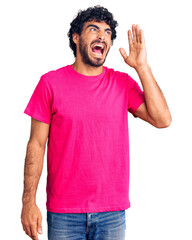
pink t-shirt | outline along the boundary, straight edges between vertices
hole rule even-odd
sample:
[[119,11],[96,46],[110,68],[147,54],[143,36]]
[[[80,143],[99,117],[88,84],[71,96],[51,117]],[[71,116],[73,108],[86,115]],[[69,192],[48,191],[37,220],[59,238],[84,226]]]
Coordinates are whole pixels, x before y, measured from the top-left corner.
[[67,213],[81,213],[94,212],[117,211],[124,210],[130,207],[129,194],[129,152],[128,117],[128,110],[133,114],[144,100],[144,93],[140,88],[137,82],[131,78],[128,74],[120,72],[104,67],[102,74],[95,76],[85,76],[75,71],[71,64],[53,71],[51,71],[42,75],[32,95],[24,113],[44,123],[50,124],[50,131],[47,144],[47,166],[48,170],[47,181],[47,210],[52,212]]

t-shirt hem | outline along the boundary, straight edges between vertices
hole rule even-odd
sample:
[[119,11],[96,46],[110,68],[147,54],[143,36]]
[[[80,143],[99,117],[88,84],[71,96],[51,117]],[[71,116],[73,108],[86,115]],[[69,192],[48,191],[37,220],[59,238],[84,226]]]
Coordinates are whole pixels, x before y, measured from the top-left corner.
[[129,208],[130,207],[131,207],[130,201],[129,203],[125,204],[126,205],[116,206],[107,207],[91,208],[55,208],[47,206],[47,211],[58,213],[87,213],[100,212],[117,211],[125,210]]
[[31,117],[36,119],[37,120],[43,122],[47,124],[50,124],[50,121],[37,114],[32,112],[28,109],[25,109],[24,113]]
[[129,112],[133,114],[132,115],[136,118],[138,117],[135,115],[136,110],[140,107],[141,104],[145,102],[145,99],[141,99],[143,100],[138,101],[136,105],[135,104],[134,108],[130,109]]

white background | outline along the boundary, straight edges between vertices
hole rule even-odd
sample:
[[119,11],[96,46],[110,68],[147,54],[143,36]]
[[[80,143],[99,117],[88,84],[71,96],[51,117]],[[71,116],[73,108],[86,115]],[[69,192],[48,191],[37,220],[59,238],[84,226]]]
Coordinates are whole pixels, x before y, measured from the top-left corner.
[[[191,122],[192,118],[191,109],[191,55],[192,51],[191,16],[191,8],[190,1],[164,0],[158,1],[146,0],[122,1],[124,0],[112,1],[103,0],[99,1],[68,1],[18,0],[16,1],[1,1],[0,6],[1,37],[0,52],[0,108],[1,112],[0,123],[1,158],[0,177],[0,203],[1,233],[2,239],[30,239],[25,234],[21,226],[20,217],[22,205],[21,201],[23,189],[23,170],[27,142],[29,138],[31,118],[23,113],[23,112],[41,75],[49,71],[74,62],[73,54],[68,45],[67,33],[71,22],[78,10],[99,4],[105,7],[114,14],[114,18],[118,21],[117,37],[104,64],[117,70],[127,72],[141,85],[139,78],[134,70],[125,64],[119,52],[119,47],[123,47],[128,51],[127,31],[131,28],[132,24],[138,24],[143,29],[146,43],[149,64],[155,77],[167,100],[172,116],[172,123],[169,128],[157,129],[140,119],[136,119],[129,113],[130,144],[131,158],[130,183],[130,196],[131,206],[126,212],[126,239],[133,240],[145,239],[150,240],[192,240],[192,234],[192,170],[191,137],[192,131]],[[46,206],[46,158],[45,156],[44,167],[37,193],[37,204],[41,210],[43,217],[43,234],[38,239],[47,239]]]

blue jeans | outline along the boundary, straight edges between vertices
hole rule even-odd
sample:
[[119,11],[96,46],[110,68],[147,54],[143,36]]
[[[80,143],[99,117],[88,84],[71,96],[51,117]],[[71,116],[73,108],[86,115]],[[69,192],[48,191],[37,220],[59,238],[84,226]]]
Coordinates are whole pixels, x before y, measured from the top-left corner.
[[47,211],[48,235],[48,240],[107,240],[125,240],[125,234],[126,224],[125,209],[120,211],[103,212],[93,213],[55,213]]

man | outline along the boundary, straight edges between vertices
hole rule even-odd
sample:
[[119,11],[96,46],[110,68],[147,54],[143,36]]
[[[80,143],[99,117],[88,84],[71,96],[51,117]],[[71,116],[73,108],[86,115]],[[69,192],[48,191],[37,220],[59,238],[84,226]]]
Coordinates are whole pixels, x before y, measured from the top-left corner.
[[153,76],[147,61],[147,56],[143,32],[138,25],[132,25],[132,33],[128,30],[129,50],[129,56],[121,47],[120,52],[126,64],[135,69],[141,81],[144,91],[142,91],[137,83],[128,74],[116,71],[103,66],[111,45],[116,37],[117,22],[113,19],[113,15],[104,7],[96,6],[80,12],[72,22],[68,35],[71,47],[75,57],[74,63],[42,75],[40,80],[24,112],[31,117],[31,135],[28,143],[25,162],[23,204],[21,219],[24,230],[28,236],[35,240],[39,239],[36,233],[42,233],[42,217],[39,209],[36,205],[35,197],[38,183],[42,171],[44,154],[47,140],[47,165],[48,169],[47,184],[47,210],[48,240],[63,239],[124,239],[126,226],[125,221],[125,210],[130,207],[129,194],[129,162],[128,111],[132,113],[134,117],[138,117],[158,128],[164,128],[169,126],[171,122],[171,116],[165,99]]

